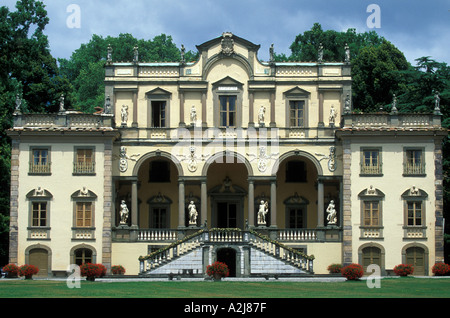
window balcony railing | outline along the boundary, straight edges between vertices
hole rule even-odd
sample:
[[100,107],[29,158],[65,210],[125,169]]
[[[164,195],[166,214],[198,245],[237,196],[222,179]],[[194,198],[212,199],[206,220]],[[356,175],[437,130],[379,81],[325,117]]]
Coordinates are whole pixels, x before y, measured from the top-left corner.
[[418,164],[408,163],[404,163],[404,174],[407,175],[424,175],[425,173],[425,165],[424,163]]
[[381,163],[377,165],[365,165],[363,162],[361,165],[361,174],[370,175],[378,175],[382,174],[382,165]]
[[47,174],[51,173],[51,163],[41,164],[36,164],[32,162],[30,162],[29,167],[29,173],[36,174]]
[[95,162],[74,162],[73,173],[76,174],[94,174],[95,172]]

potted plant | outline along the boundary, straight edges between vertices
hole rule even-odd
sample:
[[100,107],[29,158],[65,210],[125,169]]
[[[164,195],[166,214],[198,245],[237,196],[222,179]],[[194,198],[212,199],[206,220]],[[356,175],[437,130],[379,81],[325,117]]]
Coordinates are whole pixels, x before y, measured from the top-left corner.
[[343,276],[347,278],[347,280],[358,280],[364,275],[364,271],[362,266],[359,264],[352,263],[342,268],[341,273]]
[[445,276],[450,274],[450,265],[449,265],[445,263],[437,263],[432,267],[432,271],[435,276]]
[[86,264],[82,264],[80,268],[81,276],[86,277],[86,280],[91,281],[95,281],[95,278],[103,277],[106,273],[106,268],[104,265],[100,264],[84,263]]
[[126,272],[125,269],[122,265],[115,265],[111,267],[111,271],[113,274],[114,275],[122,275]]
[[19,268],[16,264],[10,263],[6,265],[2,268],[2,271],[6,273],[6,277],[9,278],[17,278],[19,273]]
[[229,275],[229,269],[227,265],[226,264],[222,262],[217,261],[212,264],[207,266],[207,268],[206,273],[216,281],[220,281],[223,277],[228,277]]
[[394,273],[399,276],[404,277],[413,273],[414,269],[412,265],[406,264],[399,264],[393,268]]
[[19,267],[19,275],[25,277],[25,279],[32,279],[32,276],[37,274],[39,272],[39,268],[33,265],[26,264]]
[[328,266],[327,270],[328,270],[330,274],[340,274],[343,267],[341,264],[332,264]]

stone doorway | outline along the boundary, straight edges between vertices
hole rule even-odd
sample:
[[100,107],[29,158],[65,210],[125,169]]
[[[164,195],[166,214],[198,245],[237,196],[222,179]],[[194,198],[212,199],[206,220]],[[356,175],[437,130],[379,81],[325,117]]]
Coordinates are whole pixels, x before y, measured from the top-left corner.
[[228,266],[229,270],[229,277],[236,277],[236,250],[235,250],[231,248],[222,248],[217,251],[217,261],[225,263]]

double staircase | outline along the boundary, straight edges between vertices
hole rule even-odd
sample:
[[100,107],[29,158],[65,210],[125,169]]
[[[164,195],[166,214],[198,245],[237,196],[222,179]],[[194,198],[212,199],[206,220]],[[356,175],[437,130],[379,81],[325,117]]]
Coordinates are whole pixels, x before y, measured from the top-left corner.
[[314,256],[306,255],[266,236],[253,230],[229,229],[202,229],[197,232],[148,255],[139,257],[140,265],[140,276],[148,277],[157,276],[169,276],[174,274],[187,273],[198,276],[205,276],[206,266],[215,261],[214,251],[224,248],[233,248],[239,255],[236,267],[237,276],[245,277],[254,276],[283,276],[309,275],[313,273],[313,264]]

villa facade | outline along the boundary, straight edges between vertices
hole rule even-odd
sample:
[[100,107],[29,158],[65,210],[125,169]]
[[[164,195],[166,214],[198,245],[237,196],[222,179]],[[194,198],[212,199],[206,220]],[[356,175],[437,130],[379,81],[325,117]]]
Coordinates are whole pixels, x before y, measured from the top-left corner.
[[326,274],[329,264],[378,264],[385,275],[400,263],[414,264],[416,275],[430,275],[432,266],[443,259],[442,139],[447,133],[441,126],[441,115],[438,108],[431,114],[404,114],[396,111],[365,114],[353,112],[351,66],[347,58],[340,63],[328,63],[319,56],[316,62],[281,63],[273,61],[273,47],[268,62],[258,60],[260,46],[227,32],[198,46],[199,58],[194,62],[185,61],[183,51],[180,61],[169,63],[149,63],[140,61],[137,47],[134,60],[129,62],[114,62],[114,52],[109,50],[105,70],[105,106],[96,114],[86,114],[65,110],[63,100],[58,114],[21,114],[19,101],[10,135],[12,141],[10,262],[39,265],[41,275],[56,275],[67,272],[69,265],[89,262],[125,266],[127,274],[147,276],[184,272],[204,276],[206,266],[217,260],[227,262],[233,276]]

